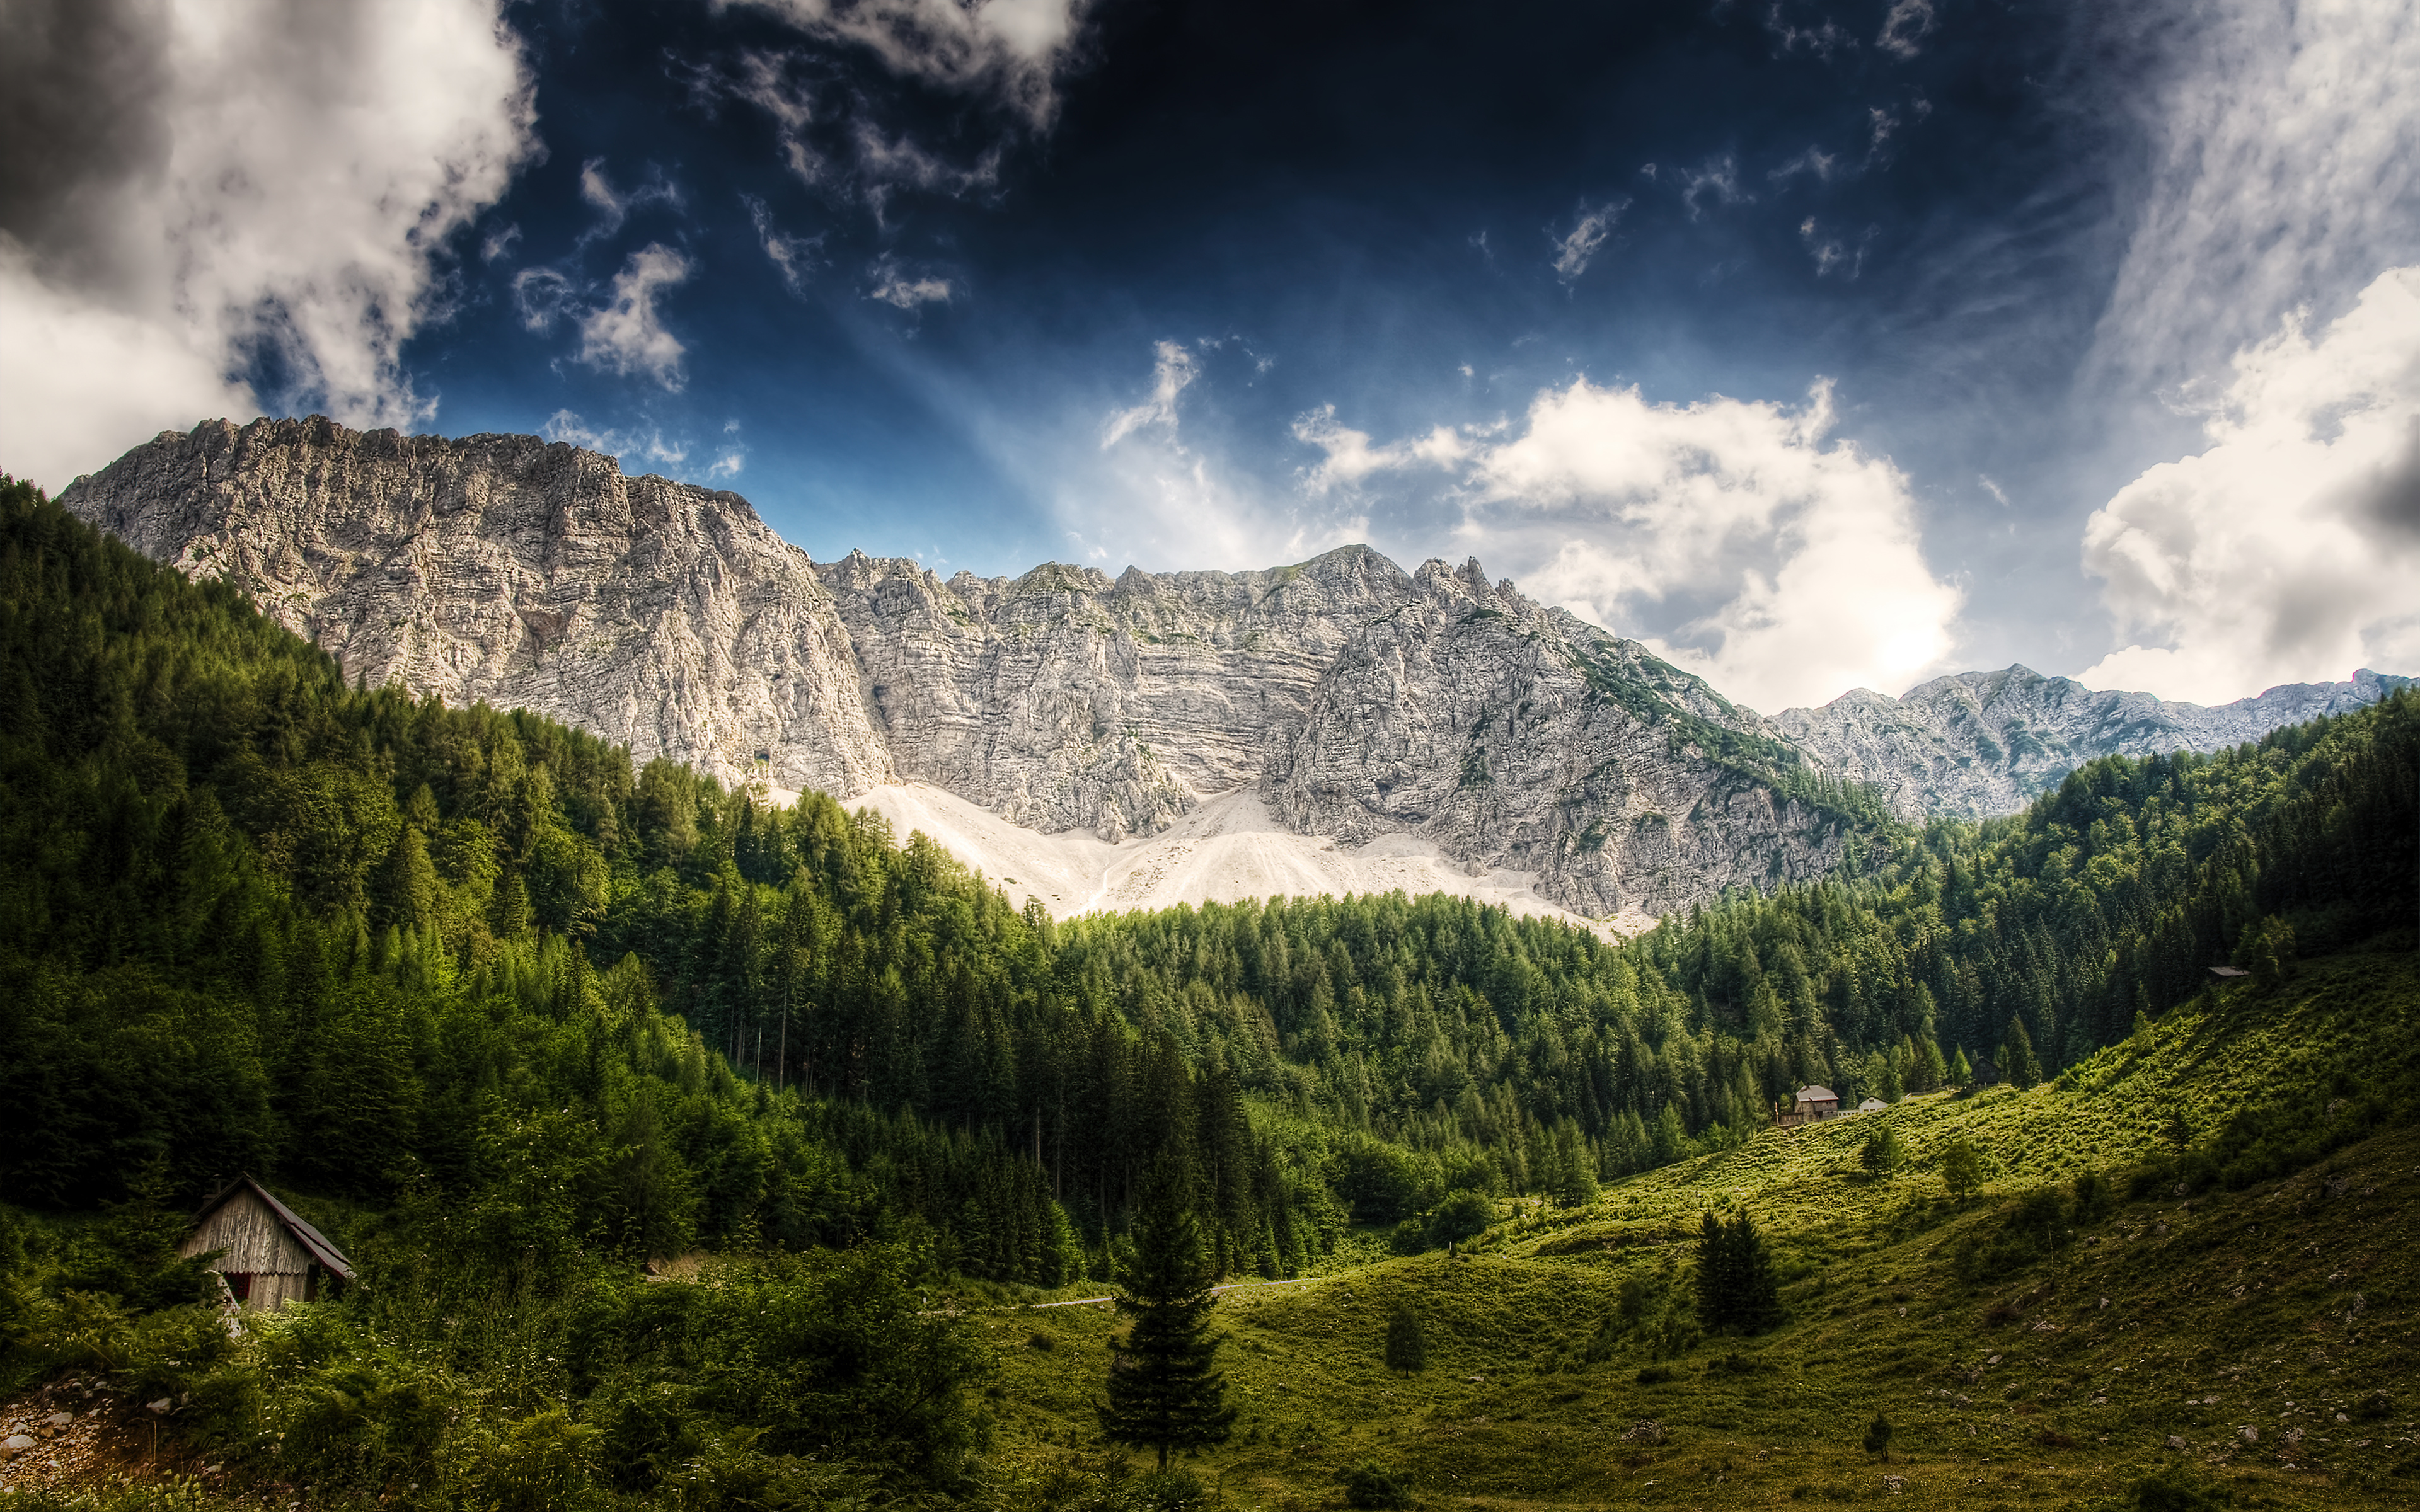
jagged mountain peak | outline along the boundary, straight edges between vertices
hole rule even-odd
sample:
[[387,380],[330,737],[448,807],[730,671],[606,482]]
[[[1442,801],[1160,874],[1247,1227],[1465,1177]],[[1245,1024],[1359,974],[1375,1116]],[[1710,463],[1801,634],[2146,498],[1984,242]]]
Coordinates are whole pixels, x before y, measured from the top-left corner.
[[1412,573],[1363,544],[1251,572],[1144,571],[1046,562],[1015,578],[938,573],[912,559],[849,554],[820,563],[772,532],[740,495],[623,471],[613,457],[530,436],[437,437],[356,431],[318,417],[169,431],[66,490],[61,502],[160,561],[244,586],[271,616],[343,656],[349,670],[451,701],[529,707],[733,779],[853,796],[907,782],[939,788],[1031,831],[1088,831],[1107,841],[1164,833],[1210,800],[1238,794],[1296,833],[1364,848],[1415,845],[1592,917],[1684,904],[1733,887],[1817,875],[1835,865],[1873,810],[1839,783],[1871,782],[1899,813],[2008,811],[2093,754],[2225,744],[2374,697],[2399,677],[2279,689],[2215,711],[2091,689],[2020,667],[1933,679],[1897,700],[1866,690],[1766,719],[1652,652],[1489,578],[1480,561],[1430,559]]

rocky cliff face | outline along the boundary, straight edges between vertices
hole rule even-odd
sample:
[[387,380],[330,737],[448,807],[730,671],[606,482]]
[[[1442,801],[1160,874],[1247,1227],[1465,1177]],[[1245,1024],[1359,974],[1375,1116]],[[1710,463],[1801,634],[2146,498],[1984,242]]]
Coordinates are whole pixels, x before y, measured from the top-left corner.
[[1322,675],[1307,719],[1274,753],[1263,780],[1264,795],[1293,827],[1357,844],[1394,831],[1419,836],[1469,865],[1530,873],[1539,893],[1585,915],[1606,916],[1633,903],[1652,914],[1745,882],[1761,884],[1816,876],[1838,864],[1854,825],[1783,796],[1775,782],[1796,760],[1758,717],[1637,646],[1524,598],[1508,581],[1490,586],[1474,560],[1457,573],[1434,561],[1421,568],[1403,607],[1359,626]]
[[738,496],[621,472],[612,458],[526,437],[441,438],[359,433],[318,419],[207,424],[162,436],[62,495],[66,506],[183,572],[225,578],[365,677],[447,699],[530,708],[724,778],[852,796],[900,780],[927,782],[1041,832],[1089,830],[1109,841],[1161,831],[1209,797],[1249,787],[1293,829],[1354,844],[1408,836],[1473,871],[1525,873],[1540,895],[1589,916],[1685,905],[1734,883],[1773,884],[1831,870],[1870,814],[1810,777],[1869,782],[1900,813],[2009,811],[2091,755],[2233,744],[2286,722],[2370,701],[2397,678],[2281,690],[2216,711],[2087,689],[2020,669],[1937,680],[1897,701],[1864,692],[1767,721],[1643,650],[1465,568],[1431,562],[1411,576],[1364,547],[1264,572],[1103,573],[1048,563],[1016,579],[940,578],[911,562],[857,555],[820,565],[772,534]]
[[1773,725],[1834,771],[1874,785],[1894,812],[1912,819],[1937,812],[1977,818],[2018,810],[2082,763],[2109,754],[2141,756],[2187,749],[2206,751],[2257,739],[2282,726],[2362,707],[2413,679],[2362,671],[2344,683],[2288,685],[2217,708],[2165,702],[2139,692],[2094,691],[2078,683],[2013,666],[2000,672],[1963,672],[1926,683],[1896,700],[1860,688],[1819,709],[1787,709]]
[[806,556],[774,536],[742,498],[650,477],[625,478],[612,458],[534,438],[489,435],[459,440],[354,431],[319,419],[203,424],[185,436],[167,432],[61,495],[67,508],[190,575],[224,578],[247,589],[272,618],[342,656],[349,671],[450,701],[530,708],[628,745],[641,759],[670,754],[734,779],[762,771],[782,785],[854,792],[893,779],[889,749],[862,691],[847,631]]

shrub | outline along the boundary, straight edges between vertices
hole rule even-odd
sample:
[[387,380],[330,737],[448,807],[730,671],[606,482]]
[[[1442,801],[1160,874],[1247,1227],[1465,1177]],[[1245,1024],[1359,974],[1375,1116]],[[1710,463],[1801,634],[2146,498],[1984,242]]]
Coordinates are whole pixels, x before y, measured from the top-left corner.
[[1342,1473],[1347,1505],[1364,1512],[1397,1512],[1412,1506],[1413,1499],[1408,1479],[1401,1471],[1373,1459],[1362,1459]]
[[2095,1223],[2105,1217],[2116,1204],[2116,1194],[2107,1178],[2098,1171],[2086,1170],[2076,1177],[2072,1189],[2072,1220],[2080,1226]]
[[2138,1512],[2215,1512],[2228,1504],[2227,1493],[2206,1481],[2190,1465],[2171,1465],[2135,1484],[2130,1492],[2130,1504]]
[[1484,1231],[1495,1220],[1495,1208],[1483,1194],[1473,1191],[1462,1191],[1450,1195],[1432,1214],[1428,1227],[1430,1242],[1439,1245],[1469,1239]]

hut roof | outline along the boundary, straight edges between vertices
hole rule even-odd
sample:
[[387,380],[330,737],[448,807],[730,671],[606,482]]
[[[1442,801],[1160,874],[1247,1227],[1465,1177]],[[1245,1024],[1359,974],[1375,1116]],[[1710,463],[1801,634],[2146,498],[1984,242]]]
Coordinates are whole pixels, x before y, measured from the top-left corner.
[[2212,976],[2224,980],[2246,977],[2250,974],[2242,969],[2227,965],[2213,965],[2210,969]]
[[208,1221],[211,1214],[238,1195],[248,1191],[258,1197],[300,1244],[311,1255],[312,1258],[340,1280],[352,1281],[353,1273],[349,1260],[328,1239],[249,1176],[245,1175],[225,1187],[205,1204],[194,1220],[196,1228]]
[[1873,1111],[1885,1109],[1889,1105],[1878,1098],[1869,1097],[1859,1104],[1857,1111],[1862,1112]]
[[1819,1086],[1808,1086],[1799,1089],[1795,1095],[1797,1100],[1802,1102],[1814,1101],[1838,1101],[1838,1094],[1828,1088]]

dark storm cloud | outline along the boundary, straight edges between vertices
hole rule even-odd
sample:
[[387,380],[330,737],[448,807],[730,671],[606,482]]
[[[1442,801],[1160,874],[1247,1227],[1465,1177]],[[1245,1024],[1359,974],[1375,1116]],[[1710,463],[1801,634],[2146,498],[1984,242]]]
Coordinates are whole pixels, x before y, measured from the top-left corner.
[[98,255],[105,260],[110,249],[101,241],[109,193],[163,166],[170,145],[161,105],[166,81],[163,7],[155,0],[9,0],[0,7],[0,226],[65,270]]

